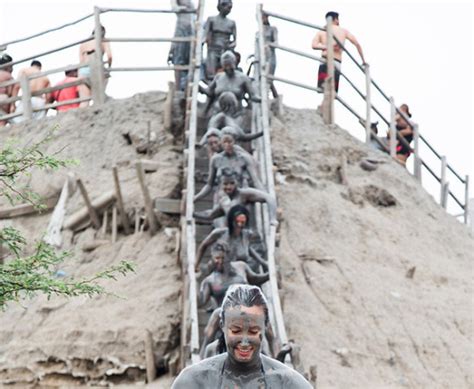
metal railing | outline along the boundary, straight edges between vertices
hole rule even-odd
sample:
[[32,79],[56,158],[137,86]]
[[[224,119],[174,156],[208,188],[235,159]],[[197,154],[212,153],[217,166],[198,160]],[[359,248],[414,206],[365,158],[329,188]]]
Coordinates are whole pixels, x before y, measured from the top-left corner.
[[[396,143],[392,140],[390,148],[383,144],[370,127],[372,111],[389,127],[394,128],[394,114],[389,120],[384,116],[379,108],[372,103],[372,86],[390,106],[391,111],[403,117],[413,130],[414,147],[411,147],[409,142],[398,131],[392,130],[391,132],[398,142],[408,148],[414,157],[413,173],[417,180],[422,184],[422,167],[441,185],[439,202],[446,210],[448,197],[452,198],[457,206],[462,210],[462,214],[454,215],[458,217],[463,216],[464,223],[468,224],[469,212],[469,176],[462,177],[453,167],[446,162],[446,158],[440,155],[428,141],[419,131],[418,124],[414,122],[395,106],[394,102],[370,76],[370,67],[359,64],[352,54],[334,37],[335,41],[364,75],[365,79],[365,92],[361,91],[347,75],[340,71],[340,75],[362,99],[367,106],[364,115],[358,114],[350,104],[334,93],[330,96],[327,90],[332,88],[325,88],[325,96],[323,100],[323,117],[327,124],[334,124],[333,101],[337,101],[362,123],[365,123],[366,137],[367,144],[373,139],[387,152],[396,157],[395,147]],[[320,31],[327,31],[331,35],[330,29],[275,13],[265,10],[265,14],[271,17]],[[319,57],[281,45],[269,44],[272,48],[314,61],[326,63],[326,58]],[[440,161],[441,167],[440,175],[436,174],[434,169],[420,156],[420,144],[422,144]],[[269,80],[284,83],[316,92],[322,92],[317,88],[300,82],[266,74],[264,76]],[[449,171],[456,182],[464,186],[464,201],[460,200],[450,188],[447,176]],[[330,57],[333,46],[328,44],[328,68],[330,68]],[[329,73],[328,78],[330,86],[333,79]]]

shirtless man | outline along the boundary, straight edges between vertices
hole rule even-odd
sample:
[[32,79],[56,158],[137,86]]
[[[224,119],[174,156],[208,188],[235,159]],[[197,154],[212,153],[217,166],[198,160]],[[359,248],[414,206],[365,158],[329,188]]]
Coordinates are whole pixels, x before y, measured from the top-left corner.
[[[9,81],[13,79],[12,72],[14,67],[10,64],[13,60],[12,57],[5,53],[0,55],[0,66],[4,65],[0,69],[0,84]],[[12,97],[13,89],[14,85],[10,85],[6,86],[0,86],[0,116],[6,115],[11,112],[11,108],[13,104],[10,103],[6,104],[2,104],[1,101]],[[0,121],[0,128],[6,125],[8,121]]]
[[[34,75],[40,73],[42,69],[41,61],[33,60],[28,68],[21,69],[17,77],[19,81],[23,76],[30,77],[29,88],[31,93],[36,92],[51,86],[50,79],[46,76],[33,77]],[[42,108],[45,106],[46,102],[50,100],[50,92],[39,96],[31,96],[31,102],[32,108]],[[33,112],[33,119],[39,119],[46,116],[46,110]],[[14,85],[13,96],[17,96],[21,88],[19,83]],[[21,122],[25,119],[21,116],[11,119],[15,123]],[[20,100],[16,108],[21,112],[23,104]]]
[[[339,27],[339,13],[331,11],[326,14],[325,18],[332,17],[333,32],[335,39],[334,48],[335,70],[335,91],[338,91],[341,66],[342,56],[343,51],[342,48],[344,45],[347,38],[357,49],[362,60],[363,66],[366,63],[364,57],[362,49],[355,36],[346,29]],[[315,50],[322,50],[322,57],[327,58],[327,34],[323,31],[319,31],[315,36],[312,42],[312,48]],[[326,63],[322,63],[319,68],[318,77],[318,88],[322,89],[328,74],[327,65]]]
[[[94,38],[95,34],[95,29],[91,35],[91,40],[83,43],[79,46],[79,62],[82,64],[86,64],[94,60],[95,46],[95,42]],[[110,68],[112,63],[112,53],[110,43],[102,41],[101,46],[102,52],[106,55],[108,67]],[[82,97],[91,97],[91,91],[90,86],[82,84],[78,86],[79,95],[82,99]],[[91,72],[90,65],[85,67],[79,68],[79,78],[91,78]],[[101,26],[102,38],[104,38],[106,32],[105,27]],[[89,101],[85,101],[80,104],[81,108],[89,105]]]
[[231,12],[233,5],[232,0],[218,0],[218,4],[217,8],[220,13],[216,16],[208,18],[205,24],[205,34],[207,47],[206,70],[206,76],[208,80],[212,80],[216,74],[217,70],[221,67],[220,59],[222,54],[227,50],[234,50],[236,46],[237,31],[236,30],[236,23],[232,20],[227,18],[227,15]]
[[224,335],[227,352],[204,360],[183,370],[172,385],[172,389],[198,389],[203,388],[256,389],[266,388],[279,389],[311,389],[311,385],[298,373],[280,362],[261,354],[261,347],[267,325],[269,321],[268,304],[259,287],[246,285],[233,285],[227,292],[222,305],[220,326]]

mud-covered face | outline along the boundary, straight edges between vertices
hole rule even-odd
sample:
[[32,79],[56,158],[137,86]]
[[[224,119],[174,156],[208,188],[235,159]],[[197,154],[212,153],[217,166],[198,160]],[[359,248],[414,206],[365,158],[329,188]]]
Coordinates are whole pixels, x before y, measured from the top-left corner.
[[236,182],[234,178],[232,177],[227,177],[223,179],[222,186],[223,191],[228,195],[232,195],[234,192],[236,188]]
[[226,16],[231,12],[233,5],[232,1],[224,1],[220,3],[218,7],[219,12],[223,15]]
[[235,73],[235,63],[228,61],[229,62],[225,62],[222,64],[224,72],[230,77],[234,75]]
[[226,310],[225,315],[225,321],[222,325],[229,357],[239,364],[253,364],[258,361],[265,328],[265,316],[263,306],[254,306],[250,307],[240,306],[236,306]]
[[220,142],[218,137],[216,136],[209,136],[207,139],[208,147],[209,145],[210,150],[214,152],[218,152],[220,149]]
[[233,136],[229,135],[224,135],[222,138],[222,145],[224,152],[228,154],[232,154],[233,153],[235,140],[234,140]]
[[218,271],[222,271],[224,263],[225,255],[224,251],[218,251],[213,254],[213,260],[215,267]]
[[247,222],[247,218],[246,215],[242,214],[240,214],[235,217],[234,222],[235,226],[239,228],[243,228],[245,227]]

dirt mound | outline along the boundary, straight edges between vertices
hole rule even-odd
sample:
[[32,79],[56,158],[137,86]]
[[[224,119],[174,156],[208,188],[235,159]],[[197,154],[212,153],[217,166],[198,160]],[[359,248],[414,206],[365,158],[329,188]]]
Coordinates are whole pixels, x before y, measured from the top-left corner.
[[[58,269],[58,274],[77,277],[91,275],[122,260],[130,260],[136,262],[137,272],[103,284],[113,295],[104,295],[99,297],[66,299],[58,298],[47,299],[40,297],[22,302],[22,306],[11,304],[6,312],[0,313],[0,386],[8,384],[23,387],[36,384],[41,386],[133,383],[145,381],[145,361],[144,340],[146,329],[152,333],[157,355],[162,361],[176,359],[180,319],[179,296],[181,285],[176,249],[177,220],[160,214],[163,227],[153,238],[145,231],[126,236],[119,230],[117,243],[107,243],[90,252],[83,252],[82,247],[95,239],[110,240],[110,227],[105,233],[86,226],[74,232],[64,231],[63,249],[71,251],[72,257]],[[9,135],[28,142],[42,138],[47,130],[58,126],[54,139],[46,145],[46,153],[60,152],[60,157],[78,160],[78,164],[55,173],[35,171],[25,184],[47,197],[61,190],[69,171],[82,179],[92,199],[114,188],[112,166],[118,167],[125,207],[131,217],[136,211],[142,216],[144,203],[137,177],[134,162],[137,158],[147,158],[156,162],[157,172],[145,175],[152,198],[179,195],[181,151],[174,146],[172,136],[163,130],[162,115],[165,94],[154,92],[134,96],[128,99],[112,101],[100,108],[92,107],[78,110],[39,121],[30,121],[3,131],[1,142]],[[42,215],[18,218],[7,221],[24,232],[29,239],[40,239],[46,228],[52,213]],[[68,201],[66,218],[85,205],[77,189]],[[136,153],[144,145],[150,145],[149,155]]]
[[[272,119],[272,140],[279,200],[284,216],[280,232],[281,239],[279,253],[283,284],[285,319],[289,336],[302,346],[302,359],[308,371],[310,365],[317,365],[319,387],[355,388],[408,387],[470,387],[474,384],[472,372],[472,265],[474,242],[466,227],[444,212],[405,169],[380,152],[371,150],[339,128],[328,128],[314,111],[287,108],[282,120]],[[367,158],[378,166],[374,171],[365,171],[359,163]]]

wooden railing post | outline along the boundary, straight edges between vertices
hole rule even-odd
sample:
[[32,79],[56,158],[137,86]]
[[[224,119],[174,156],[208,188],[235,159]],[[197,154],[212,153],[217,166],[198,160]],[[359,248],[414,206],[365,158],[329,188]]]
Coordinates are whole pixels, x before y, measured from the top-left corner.
[[365,125],[366,133],[366,143],[369,144],[371,140],[371,92],[370,94],[371,87],[371,83],[369,65],[367,64],[365,65],[366,87],[366,121]]
[[100,11],[99,7],[95,6],[94,9],[94,20],[95,24],[94,29],[94,34],[95,50],[93,64],[91,64],[91,72],[92,94],[94,105],[102,105],[105,101],[105,77],[104,72],[102,44],[102,26],[100,22]]
[[414,175],[419,182],[421,183],[422,179],[421,172],[421,161],[419,149],[419,129],[418,124],[414,124],[413,128],[414,134]]
[[[464,215],[464,223],[467,225],[469,221],[469,215],[470,211],[469,206],[469,175],[466,175],[465,180],[465,196]],[[470,220],[471,226],[474,220]]]
[[22,108],[23,118],[26,120],[32,119],[33,113],[31,101],[31,93],[28,76],[24,74],[23,73],[20,79],[20,85],[22,92]]
[[324,84],[324,97],[322,106],[323,112],[323,119],[325,123],[331,125],[335,123],[334,116],[334,107],[335,91],[334,72],[335,74],[334,65],[334,37],[333,32],[332,17],[328,17],[326,20],[327,46],[326,59],[327,66],[327,70],[328,74]]
[[447,163],[446,156],[442,156],[441,159],[441,176],[440,201],[440,205],[444,208],[446,208],[447,196],[448,184],[446,179]]
[[396,152],[397,138],[396,133],[395,118],[395,114],[396,110],[394,101],[393,97],[390,97],[390,105],[391,109],[390,120],[390,154],[392,158],[396,158]]
[[146,182],[142,164],[140,161],[137,161],[135,165],[137,175],[141,189],[144,199],[145,209],[148,221],[150,234],[153,236],[159,229],[159,225],[154,211],[153,202],[150,195]]

